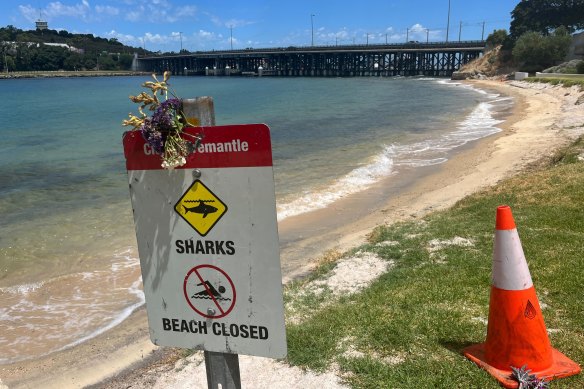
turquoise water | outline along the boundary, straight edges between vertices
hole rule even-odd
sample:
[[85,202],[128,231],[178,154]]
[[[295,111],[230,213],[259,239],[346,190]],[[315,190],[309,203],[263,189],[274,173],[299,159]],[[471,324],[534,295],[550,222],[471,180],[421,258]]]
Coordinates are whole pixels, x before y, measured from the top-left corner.
[[[114,326],[144,302],[140,287],[140,276],[121,140],[121,121],[136,110],[127,95],[140,93],[139,84],[148,78],[122,77],[112,78],[6,80],[0,81],[0,137],[0,350],[0,364],[30,358],[71,346]],[[434,79],[374,78],[330,79],[276,78],[181,78],[170,79],[172,86],[180,97],[210,96],[214,97],[217,124],[264,122],[271,127],[279,220],[330,205],[339,199],[358,192],[406,167],[411,168],[443,163],[450,152],[470,141],[498,132],[496,112],[510,104],[507,99],[462,85]],[[30,335],[30,327],[38,330],[35,336]]]

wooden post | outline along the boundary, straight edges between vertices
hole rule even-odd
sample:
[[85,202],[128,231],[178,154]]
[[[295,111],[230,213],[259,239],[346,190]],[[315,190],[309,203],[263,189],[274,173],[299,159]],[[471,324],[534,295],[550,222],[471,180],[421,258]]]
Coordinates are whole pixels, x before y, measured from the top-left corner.
[[[241,389],[241,383],[238,356],[238,354],[232,354],[204,351],[205,362],[208,386],[209,389]],[[214,105],[212,97],[205,96],[192,99],[183,99],[183,112],[191,124],[199,126],[215,126],[215,120]]]
[[204,351],[208,388],[211,389],[241,389],[240,371],[239,369],[238,354],[230,354]]
[[215,126],[215,120],[214,105],[212,97],[205,96],[203,97],[199,97],[192,99],[183,99],[183,112],[191,124],[198,126]]

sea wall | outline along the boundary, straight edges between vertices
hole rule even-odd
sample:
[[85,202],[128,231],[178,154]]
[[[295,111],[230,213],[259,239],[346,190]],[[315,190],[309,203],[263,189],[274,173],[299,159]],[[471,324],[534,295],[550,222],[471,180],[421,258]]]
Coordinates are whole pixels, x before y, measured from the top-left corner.
[[32,71],[28,72],[18,72],[0,73],[0,79],[11,79],[34,78],[74,77],[101,77],[124,76],[136,76],[149,75],[149,72],[139,72],[117,71]]

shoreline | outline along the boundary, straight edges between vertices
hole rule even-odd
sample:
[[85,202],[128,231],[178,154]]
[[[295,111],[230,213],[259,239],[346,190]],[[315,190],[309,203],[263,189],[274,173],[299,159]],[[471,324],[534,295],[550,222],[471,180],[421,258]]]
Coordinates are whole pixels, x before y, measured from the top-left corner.
[[[566,97],[567,90],[550,87],[532,87],[517,83],[505,83],[490,81],[474,81],[468,83],[479,88],[498,91],[515,99],[511,114],[499,125],[504,131],[462,147],[448,162],[424,170],[422,179],[398,189],[398,193],[372,212],[323,234],[315,232],[314,236],[293,241],[282,251],[283,256],[293,254],[316,258],[328,250],[345,251],[365,241],[367,235],[377,225],[418,218],[432,211],[450,207],[457,201],[521,170],[544,157],[549,156],[558,148],[570,142],[577,134],[576,129],[570,130],[569,119],[573,116],[564,109],[564,100],[568,105],[575,94]],[[172,372],[175,360],[180,353],[168,348],[160,348],[150,343],[144,306],[117,327],[76,347],[35,360],[0,366],[0,388],[7,384],[10,388],[27,387],[81,387],[96,384],[100,387],[129,387],[142,377],[141,371],[148,371],[169,363],[168,374]],[[350,205],[350,200],[317,214],[305,217],[301,224],[309,225],[312,218],[320,218],[327,214],[334,216]],[[312,265],[306,265],[294,274],[285,275],[288,280],[310,271]],[[294,228],[298,221],[291,218],[279,227],[282,231]],[[371,190],[383,190],[383,182]],[[119,379],[107,380],[118,375]]]
[[57,78],[66,78],[89,77],[109,77],[132,76],[150,76],[151,73],[147,72],[129,71],[24,71],[22,72],[0,73],[0,80],[7,79],[34,79]]

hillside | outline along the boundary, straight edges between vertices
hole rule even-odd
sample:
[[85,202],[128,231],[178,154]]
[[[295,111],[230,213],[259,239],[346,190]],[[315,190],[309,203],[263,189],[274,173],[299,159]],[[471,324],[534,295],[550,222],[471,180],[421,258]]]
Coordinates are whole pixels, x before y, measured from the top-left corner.
[[63,70],[127,70],[131,67],[133,53],[145,54],[143,49],[123,45],[114,38],[110,39],[96,37],[91,34],[73,34],[63,30],[32,30],[24,31],[11,26],[0,28],[0,62],[2,71],[40,71]]
[[502,52],[501,46],[498,46],[487,52],[482,56],[462,66],[459,71],[454,73],[452,77],[454,79],[475,79],[498,78],[503,78],[507,75],[515,71],[515,70],[511,61],[505,58],[510,56],[503,51]]

